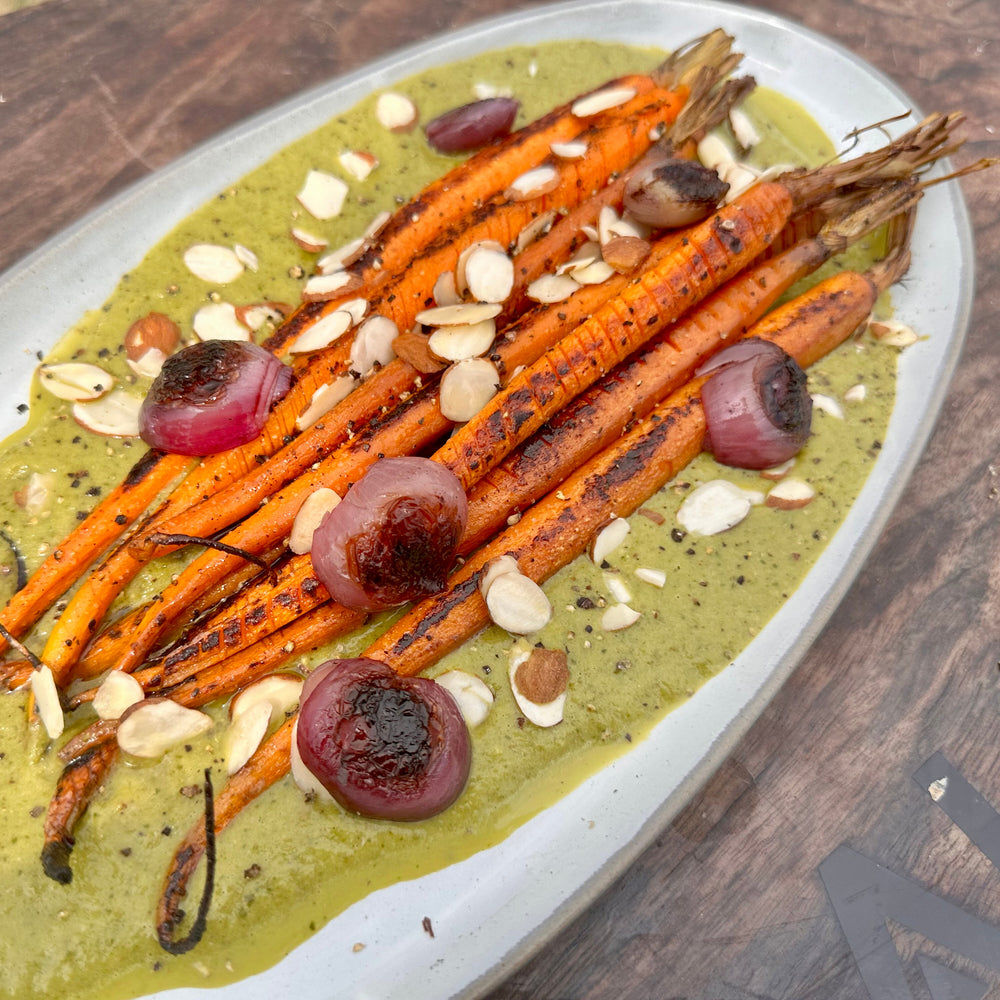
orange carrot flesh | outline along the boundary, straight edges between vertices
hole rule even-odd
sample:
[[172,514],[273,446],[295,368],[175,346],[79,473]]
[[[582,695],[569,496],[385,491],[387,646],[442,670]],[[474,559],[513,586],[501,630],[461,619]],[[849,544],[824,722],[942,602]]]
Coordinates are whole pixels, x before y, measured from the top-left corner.
[[[39,619],[57,598],[69,588],[92,561],[146,510],[160,492],[183,473],[191,464],[191,458],[150,451],[136,464],[125,478],[74,530],[45,561],[32,576],[27,585],[15,594],[0,614],[0,621],[14,636],[21,636]],[[7,644],[0,638],[0,653]]]

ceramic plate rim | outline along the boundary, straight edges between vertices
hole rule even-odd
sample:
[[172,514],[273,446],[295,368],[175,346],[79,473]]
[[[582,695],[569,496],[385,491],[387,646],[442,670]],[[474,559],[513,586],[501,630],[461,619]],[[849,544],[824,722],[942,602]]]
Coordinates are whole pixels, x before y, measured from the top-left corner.
[[[915,276],[898,298],[904,319],[939,315],[945,328],[907,351],[901,366],[898,401],[880,458],[848,517],[802,585],[737,660],[655,728],[651,736],[488,852],[421,879],[378,892],[350,908],[272,969],[227,987],[171,990],[154,996],[179,1000],[270,997],[277,986],[307,1000],[332,997],[331,974],[339,977],[336,996],[431,998],[480,996],[510,973],[604,890],[693,795],[751,725],[812,643],[855,577],[897,502],[933,428],[968,328],[974,282],[971,225],[957,185],[942,185],[925,200],[916,237]],[[833,41],[775,15],[711,0],[589,0],[528,9],[422,42],[286,101],[203,144],[83,218],[0,276],[0,317],[28,316],[39,294],[57,288],[57,307],[26,337],[6,318],[0,326],[0,343],[25,348],[13,362],[24,399],[35,351],[47,349],[85,310],[103,303],[123,270],[197,206],[271,154],[376,88],[414,72],[482,50],[535,40],[571,37],[566,24],[587,24],[572,35],[647,44],[654,35],[668,48],[719,25],[733,33],[754,76],[800,100],[835,135],[914,105],[896,85]],[[811,76],[833,69],[865,84],[871,115],[830,107]],[[627,819],[591,826],[583,821],[620,781],[625,790],[652,789],[646,803],[631,804]],[[505,866],[551,833],[586,842],[583,867],[575,850],[535,852],[529,868],[514,879]],[[951,265],[952,283],[941,304],[929,296],[942,294],[920,251],[931,247]],[[673,753],[670,788],[649,782],[650,758],[657,752]],[[425,911],[435,916],[433,943],[420,926]],[[676,752],[681,737],[698,739],[695,754]],[[789,64],[789,44],[810,55]],[[17,422],[0,419],[0,435],[15,429]],[[354,956],[349,945],[362,938],[367,948]],[[117,250],[110,263],[102,253],[110,244]],[[153,228],[131,224],[150,215]],[[482,878],[482,868],[505,877]]]

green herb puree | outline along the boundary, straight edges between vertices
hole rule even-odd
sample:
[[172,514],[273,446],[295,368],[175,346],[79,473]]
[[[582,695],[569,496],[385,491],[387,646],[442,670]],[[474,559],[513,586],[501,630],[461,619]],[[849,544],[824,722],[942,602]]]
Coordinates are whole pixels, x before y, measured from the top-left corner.
[[[155,942],[152,915],[164,872],[180,836],[200,817],[204,803],[197,787],[206,766],[224,783],[224,706],[215,707],[216,730],[150,765],[119,765],[79,826],[69,887],[45,879],[38,862],[44,812],[61,766],[54,752],[26,721],[23,694],[0,697],[0,803],[5,829],[0,842],[0,993],[15,1000],[66,997],[114,1000],[179,985],[216,986],[267,967],[353,901],[388,883],[415,878],[497,842],[643,736],[657,719],[727,665],[797,586],[853,501],[877,453],[893,400],[895,355],[888,349],[852,343],[809,373],[813,388],[843,401],[844,390],[861,382],[868,390],[862,402],[843,402],[844,420],[817,412],[814,433],[795,468],[817,490],[814,502],[793,512],[756,507],[744,522],[720,536],[697,537],[676,532],[675,510],[692,484],[720,476],[760,491],[768,485],[755,474],[720,469],[703,456],[646,505],[665,519],[634,515],[631,534],[604,570],[581,558],[545,587],[558,614],[537,640],[568,651],[571,679],[565,721],[544,731],[520,720],[506,681],[510,636],[490,628],[442,664],[481,675],[496,693],[496,707],[474,734],[474,768],[468,789],[455,806],[434,820],[411,824],[374,823],[308,802],[288,778],[248,808],[220,838],[215,899],[205,940],[186,956],[170,957]],[[289,226],[298,225],[338,246],[454,163],[429,151],[419,129],[405,136],[389,134],[374,120],[374,95],[226,190],[155,247],[102,307],[85,316],[52,351],[50,360],[90,360],[142,391],[125,364],[122,337],[133,320],[155,309],[174,318],[189,338],[192,316],[213,291],[186,270],[180,256],[191,243],[244,244],[260,262],[221,292],[231,302],[295,301],[316,259],[289,239]],[[141,442],[98,438],[78,428],[64,405],[35,386],[26,428],[9,438],[0,455],[0,523],[33,568],[142,454]],[[649,50],[575,42],[511,49],[434,70],[392,87],[413,97],[424,120],[471,99],[477,81],[511,89],[522,102],[519,124],[609,77],[653,66],[661,56]],[[766,139],[756,155],[767,162],[814,162],[831,154],[829,143],[800,109],[775,93],[761,92],[748,105]],[[309,167],[341,174],[336,157],[346,149],[369,150],[381,162],[366,181],[353,181],[342,216],[327,223],[310,219],[294,198]],[[602,635],[600,621],[612,573],[626,583],[641,621],[622,632]],[[50,477],[56,498],[39,511],[28,513],[13,498],[34,472]],[[635,577],[638,566],[666,571],[662,590]],[[362,634],[338,643],[332,653],[356,653],[367,641]],[[121,602],[132,605],[158,582],[146,577]],[[3,599],[13,584],[12,560],[4,555]],[[44,624],[29,640],[40,651]],[[91,719],[69,720],[73,732]]]

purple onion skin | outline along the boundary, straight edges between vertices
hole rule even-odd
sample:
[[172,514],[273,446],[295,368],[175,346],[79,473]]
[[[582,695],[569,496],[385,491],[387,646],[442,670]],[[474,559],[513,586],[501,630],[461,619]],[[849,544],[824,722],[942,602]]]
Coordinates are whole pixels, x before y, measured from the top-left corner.
[[792,357],[772,342],[748,338],[721,352],[701,369],[701,373],[714,372],[703,387],[701,393],[706,419],[706,443],[721,464],[750,469],[763,469],[779,465],[795,456],[804,445],[811,431],[812,400],[808,391],[806,374]]
[[401,678],[384,663],[363,658],[327,661],[312,672],[303,689],[297,728],[297,745],[302,761],[342,807],[369,818],[409,821],[427,819],[449,807],[464,789],[471,765],[471,743],[465,722],[452,695],[429,678]]
[[443,113],[425,125],[425,132],[428,142],[436,151],[444,153],[456,153],[469,152],[480,148],[510,132],[517,114],[519,102],[511,98],[497,97],[473,102]]
[[348,492],[340,503],[327,514],[313,535],[311,557],[316,574],[334,599],[345,606],[367,611],[384,610],[443,591],[467,517],[467,501],[460,480],[438,463],[422,457],[380,458]]
[[239,341],[205,341],[189,346],[167,359],[144,399],[139,416],[140,437],[150,446],[166,452],[198,456],[221,452],[251,441],[260,433],[272,405],[286,394],[291,384],[291,371],[266,350],[252,343]]

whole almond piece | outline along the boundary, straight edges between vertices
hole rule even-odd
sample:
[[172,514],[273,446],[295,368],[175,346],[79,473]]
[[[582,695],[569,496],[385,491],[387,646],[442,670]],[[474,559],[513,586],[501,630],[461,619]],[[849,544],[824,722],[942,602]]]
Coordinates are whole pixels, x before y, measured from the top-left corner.
[[148,350],[155,348],[167,356],[171,355],[180,341],[180,329],[177,323],[164,314],[154,311],[136,320],[125,334],[124,345],[127,356],[131,361],[137,361],[145,355]]

